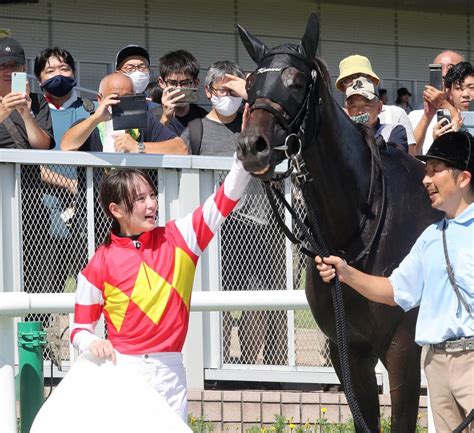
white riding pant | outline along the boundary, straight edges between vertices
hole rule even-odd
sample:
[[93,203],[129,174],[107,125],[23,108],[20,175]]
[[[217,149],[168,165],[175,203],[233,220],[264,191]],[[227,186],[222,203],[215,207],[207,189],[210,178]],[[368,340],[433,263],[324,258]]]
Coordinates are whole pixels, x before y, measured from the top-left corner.
[[182,353],[178,352],[170,352],[154,353],[138,355],[129,355],[121,354],[116,351],[117,357],[117,365],[125,366],[140,375],[158,392],[185,423],[187,423],[187,390],[186,375],[184,366]]

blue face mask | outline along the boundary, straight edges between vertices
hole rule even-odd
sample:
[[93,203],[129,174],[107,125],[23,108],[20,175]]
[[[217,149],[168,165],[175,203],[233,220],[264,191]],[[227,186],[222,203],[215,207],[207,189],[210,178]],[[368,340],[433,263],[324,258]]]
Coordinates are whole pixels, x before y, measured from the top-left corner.
[[47,80],[41,84],[41,88],[45,90],[54,96],[58,97],[62,97],[67,95],[77,84],[74,78],[68,77],[61,75],[57,75]]

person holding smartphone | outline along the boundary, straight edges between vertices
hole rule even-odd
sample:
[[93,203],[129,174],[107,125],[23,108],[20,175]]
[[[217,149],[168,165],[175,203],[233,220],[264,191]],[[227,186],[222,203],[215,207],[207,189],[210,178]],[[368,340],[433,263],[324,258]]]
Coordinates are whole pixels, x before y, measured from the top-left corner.
[[470,103],[474,98],[474,67],[468,62],[461,62],[454,66],[448,71],[444,80],[449,94],[449,99],[452,103],[456,116],[453,118],[451,114],[452,110],[438,110],[437,113],[436,122],[433,127],[433,131],[432,135],[434,139],[448,132],[457,131],[462,125],[462,118],[459,113],[469,110]]
[[[0,38],[0,148],[32,149],[50,149],[54,147],[54,142],[50,112],[47,103],[41,95],[30,92],[26,77],[26,61],[23,48],[19,42],[11,37]],[[18,88],[12,89],[12,77],[19,80],[13,86]]]
[[[413,110],[409,115],[410,121],[413,125],[416,143],[416,154],[425,154],[429,148],[433,141],[433,130],[434,126],[437,122],[436,117],[436,110],[445,109],[450,113],[452,119],[458,119],[458,113],[450,100],[450,93],[446,87],[443,80],[449,70],[459,63],[464,61],[464,57],[458,53],[451,51],[445,51],[436,56],[433,61],[432,68],[430,68],[430,84],[426,85],[423,94],[423,109],[417,110]],[[441,65],[440,77],[438,79],[433,69],[434,65]]]
[[200,65],[195,57],[189,52],[185,50],[178,50],[167,53],[159,59],[160,65],[159,67],[160,75],[158,83],[162,91],[161,100],[161,106],[153,110],[154,114],[158,117],[163,124],[173,130],[177,135],[181,135],[190,121],[197,118],[201,119],[207,115],[207,111],[202,107],[197,104]]
[[187,155],[187,149],[183,141],[172,131],[160,123],[150,112],[146,111],[146,128],[129,129],[125,131],[114,131],[112,125],[112,106],[120,103],[120,97],[135,95],[133,80],[119,71],[106,76],[102,79],[99,87],[98,100],[99,104],[94,114],[87,118],[79,120],[66,132],[61,143],[61,149],[66,150],[92,151],[101,152],[107,149],[107,144],[112,140],[112,147],[114,152],[148,153],[173,154]]

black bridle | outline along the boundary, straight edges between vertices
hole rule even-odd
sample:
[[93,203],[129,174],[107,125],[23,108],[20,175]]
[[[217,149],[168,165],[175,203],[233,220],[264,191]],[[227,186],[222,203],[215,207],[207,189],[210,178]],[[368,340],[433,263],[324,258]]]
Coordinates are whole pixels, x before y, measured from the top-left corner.
[[[313,100],[313,93],[316,88],[317,77],[321,75],[314,67],[310,72],[305,99],[294,116],[289,122],[281,112],[269,104],[255,101],[250,107],[250,112],[260,109],[268,112],[273,115],[279,124],[287,132],[283,144],[274,146],[273,150],[283,151],[288,162],[288,169],[282,174],[273,176],[271,181],[262,181],[278,225],[292,243],[299,246],[300,250],[306,255],[313,258],[317,255],[316,251],[304,247],[303,242],[308,242],[311,235],[306,226],[276,186],[276,182],[282,181],[294,172],[297,185],[302,192],[307,212],[315,215],[307,190],[313,180],[307,170],[302,154],[305,132],[311,104]],[[338,250],[337,254],[344,256],[349,263],[357,263],[368,255],[379,232],[385,211],[386,193],[384,176],[380,173],[382,194],[381,208],[377,215],[376,225],[370,236],[367,245],[353,258],[346,257],[346,251]],[[369,146],[371,154],[371,169],[369,189],[364,213],[358,229],[352,239],[358,238],[363,232],[373,205],[375,193],[375,185],[377,177],[377,167],[375,150]],[[283,205],[292,217],[302,234],[302,238],[298,238],[286,225],[283,221],[278,210],[276,199]],[[319,225],[315,216],[314,223],[309,226],[312,233],[319,232]],[[320,113],[318,113],[316,131],[319,131],[319,126],[321,119]],[[297,145],[295,150],[290,145],[291,140],[296,141]],[[320,98],[316,105],[319,112],[322,102]],[[332,246],[330,251],[337,252]],[[267,93],[266,97],[272,96]]]
[[[283,144],[272,148],[284,152],[286,158],[289,162],[288,170],[282,176],[263,182],[266,193],[278,224],[290,241],[298,245],[301,251],[306,255],[313,258],[317,255],[321,257],[327,257],[330,253],[321,232],[319,222],[310,197],[310,185],[313,181],[307,169],[302,153],[306,127],[318,75],[317,71],[311,68],[311,76],[305,97],[295,116],[289,121],[277,110],[273,106],[263,103],[257,103],[255,98],[251,104],[250,111],[261,109],[273,114],[286,133],[286,137]],[[339,350],[342,380],[355,425],[366,433],[370,433],[361,412],[353,389],[349,363],[346,320],[342,286],[336,275],[331,285],[331,293],[334,307],[336,322],[336,334]],[[291,174],[295,172],[296,185],[300,188],[307,215],[308,225],[302,221],[280,191],[275,185],[275,181],[282,180]],[[357,261],[366,256],[379,232],[385,209],[385,186],[383,174],[381,174],[382,183],[383,199],[376,226],[368,244],[354,260]],[[303,234],[300,240],[286,225],[281,218],[276,199],[280,201],[292,216],[293,220]],[[374,149],[371,148],[371,177],[368,198],[368,206],[366,213],[372,207],[375,188],[376,169]],[[321,97],[316,104],[318,112],[316,130],[318,132],[321,119]],[[358,236],[363,230],[368,219],[365,213],[359,228]],[[296,139],[298,145],[294,152],[289,145],[289,139]],[[308,243],[310,249],[303,246],[304,241]],[[269,93],[263,96],[272,100]],[[286,113],[284,104],[280,104]]]

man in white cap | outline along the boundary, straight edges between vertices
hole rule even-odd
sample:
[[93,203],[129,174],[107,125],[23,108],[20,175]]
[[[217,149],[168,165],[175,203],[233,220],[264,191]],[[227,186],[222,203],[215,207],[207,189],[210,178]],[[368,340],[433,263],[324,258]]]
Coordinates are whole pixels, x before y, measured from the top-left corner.
[[[348,113],[351,118],[358,117],[360,122],[365,124],[373,129],[375,137],[382,136],[387,144],[408,152],[407,134],[405,129],[402,125],[382,124],[379,118],[383,105],[372,82],[362,76],[353,80],[351,84],[346,90],[346,98],[345,105]],[[367,119],[360,120],[363,115]]]
[[[371,63],[367,57],[359,55],[351,55],[341,60],[339,67],[339,76],[336,81],[336,88],[344,93],[351,84],[355,78],[364,77],[376,86],[380,85],[380,79],[377,74],[373,71]],[[383,105],[379,117],[381,124],[386,125],[400,125],[404,127],[407,135],[408,147],[409,153],[415,155],[415,138],[413,134],[413,128],[406,113],[402,108],[392,105]]]

